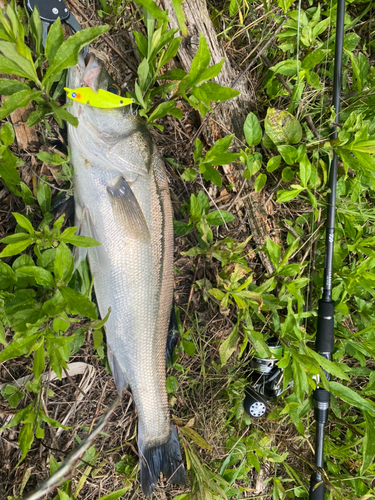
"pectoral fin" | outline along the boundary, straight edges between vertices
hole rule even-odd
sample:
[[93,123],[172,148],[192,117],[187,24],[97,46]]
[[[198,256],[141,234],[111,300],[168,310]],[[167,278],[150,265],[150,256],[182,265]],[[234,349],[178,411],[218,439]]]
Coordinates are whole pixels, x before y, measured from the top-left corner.
[[144,216],[137,200],[132,190],[123,177],[120,177],[114,186],[107,187],[107,191],[109,195],[114,215],[117,220],[127,233],[133,238],[143,242],[150,241],[150,232]]

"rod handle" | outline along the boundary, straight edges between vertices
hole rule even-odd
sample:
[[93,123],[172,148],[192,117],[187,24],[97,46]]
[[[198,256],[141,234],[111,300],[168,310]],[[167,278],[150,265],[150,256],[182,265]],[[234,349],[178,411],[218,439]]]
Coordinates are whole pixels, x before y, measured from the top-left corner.
[[324,500],[325,496],[325,486],[323,481],[321,480],[317,480],[315,476],[315,474],[314,473],[311,477],[310,483],[309,496],[309,500]]
[[334,343],[334,314],[335,302],[332,300],[328,300],[320,299],[318,309],[318,319],[316,341],[316,350],[319,352],[327,352],[331,353],[333,351]]

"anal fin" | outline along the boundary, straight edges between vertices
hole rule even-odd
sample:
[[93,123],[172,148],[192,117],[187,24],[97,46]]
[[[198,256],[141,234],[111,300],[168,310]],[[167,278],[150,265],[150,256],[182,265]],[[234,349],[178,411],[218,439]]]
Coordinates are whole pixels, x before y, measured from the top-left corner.
[[129,385],[128,380],[126,374],[118,362],[115,356],[112,352],[108,345],[108,352],[107,350],[108,360],[115,383],[117,390],[121,397],[123,391],[127,389]]

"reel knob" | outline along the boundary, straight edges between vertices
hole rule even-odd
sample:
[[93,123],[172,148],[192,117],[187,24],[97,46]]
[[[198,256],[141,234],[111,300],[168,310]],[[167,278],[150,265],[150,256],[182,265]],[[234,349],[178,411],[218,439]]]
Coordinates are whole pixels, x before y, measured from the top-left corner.
[[254,391],[247,389],[246,392],[246,396],[243,405],[246,412],[250,417],[257,418],[264,416],[267,410],[267,400],[259,394]]

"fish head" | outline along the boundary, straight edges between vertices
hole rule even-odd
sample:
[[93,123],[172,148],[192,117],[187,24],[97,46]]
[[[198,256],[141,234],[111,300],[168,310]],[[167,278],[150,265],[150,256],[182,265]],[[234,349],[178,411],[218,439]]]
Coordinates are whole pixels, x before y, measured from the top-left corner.
[[[75,145],[91,163],[94,155],[104,168],[115,170],[119,173],[128,175],[128,179],[132,181],[140,175],[144,176],[149,174],[153,151],[153,143],[149,132],[143,121],[133,114],[134,109],[129,106],[118,108],[103,108],[87,105],[74,99],[69,109],[70,113],[79,119],[79,126],[75,128],[68,124],[69,141]],[[78,63],[68,70],[67,80],[66,84],[69,89],[90,89],[97,93],[100,89],[116,93],[119,89],[107,72],[102,61],[91,54],[85,59],[80,53]]]

